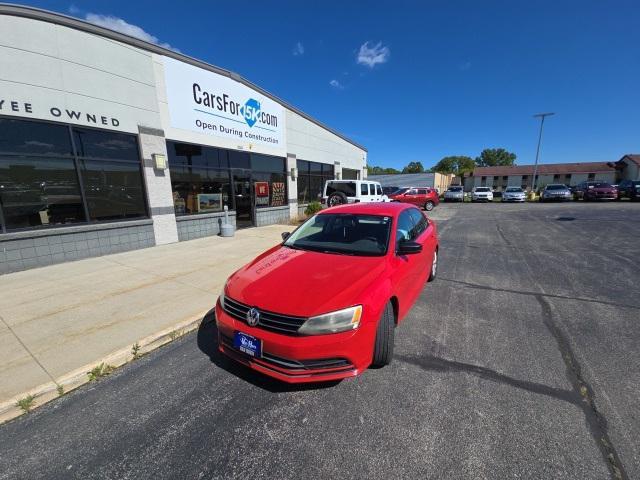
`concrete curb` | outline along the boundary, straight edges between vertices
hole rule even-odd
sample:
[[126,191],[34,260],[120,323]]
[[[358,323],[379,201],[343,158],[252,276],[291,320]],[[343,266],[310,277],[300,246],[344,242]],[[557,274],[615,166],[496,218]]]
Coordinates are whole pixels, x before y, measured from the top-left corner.
[[[31,395],[35,398],[31,409],[36,408],[60,396],[57,389],[61,386],[64,390],[63,395],[85,384],[90,382],[88,372],[101,364],[117,368],[129,363],[136,358],[132,353],[133,345],[112,352],[102,358],[59,377],[55,382],[48,382],[0,403],[0,425],[25,413],[17,404],[19,400]],[[139,348],[137,356],[143,355],[177,339],[199,327],[209,311],[205,311],[186,320],[137,341]]]

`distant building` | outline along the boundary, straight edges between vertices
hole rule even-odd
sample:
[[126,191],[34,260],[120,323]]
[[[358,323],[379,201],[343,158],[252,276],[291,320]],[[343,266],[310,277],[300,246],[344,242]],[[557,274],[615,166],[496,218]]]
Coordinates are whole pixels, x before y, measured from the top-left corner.
[[[536,186],[538,187],[553,183],[558,183],[572,186],[584,181],[590,180],[614,183],[620,178],[619,172],[626,168],[631,174],[635,165],[635,172],[637,176],[638,163],[630,159],[624,162],[624,168],[620,162],[628,157],[640,157],[640,156],[627,155],[618,162],[590,162],[574,163],[542,164],[538,165]],[[513,166],[476,167],[472,173],[465,175],[464,189],[468,191],[475,187],[488,186],[497,191],[501,191],[508,186],[519,186],[526,190],[532,188],[534,171],[534,165],[519,165]]]
[[615,165],[618,172],[618,178],[621,179],[636,180],[640,180],[640,154],[629,154],[622,157]]
[[380,182],[383,187],[395,187],[399,188],[406,187],[422,187],[435,188],[441,193],[445,191],[452,182],[454,174],[426,173],[414,173],[412,174],[396,174],[370,175],[367,179]]

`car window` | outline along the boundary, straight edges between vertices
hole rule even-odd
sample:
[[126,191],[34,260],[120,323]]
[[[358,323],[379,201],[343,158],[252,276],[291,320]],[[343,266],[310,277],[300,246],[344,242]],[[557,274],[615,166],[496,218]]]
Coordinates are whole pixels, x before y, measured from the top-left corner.
[[383,194],[381,185],[376,185],[376,189],[377,195],[381,195]]
[[327,214],[317,214],[307,221],[289,236],[283,245],[292,249],[314,251],[322,253],[364,256],[380,256],[386,253],[389,241],[392,218],[388,216],[357,214]]
[[522,189],[519,187],[510,187],[506,189],[506,192],[516,192],[514,193],[522,192]]
[[418,189],[418,194],[423,195],[425,195],[429,193],[427,189]]
[[344,193],[347,197],[356,197],[356,182],[328,182],[326,189],[326,197],[331,196],[333,193],[340,192]]
[[417,193],[417,189],[411,189],[406,193],[412,195],[416,195]]
[[408,241],[413,239],[412,234],[415,224],[415,223],[409,211],[410,210],[404,210],[399,214],[396,230],[396,244],[402,241]]
[[360,189],[361,195],[368,195],[368,189],[367,184],[363,184],[365,183],[361,184],[361,188]]
[[414,226],[409,236],[413,239],[417,238],[427,229],[428,223],[426,216],[418,209],[413,208],[409,210],[409,212],[415,225]]

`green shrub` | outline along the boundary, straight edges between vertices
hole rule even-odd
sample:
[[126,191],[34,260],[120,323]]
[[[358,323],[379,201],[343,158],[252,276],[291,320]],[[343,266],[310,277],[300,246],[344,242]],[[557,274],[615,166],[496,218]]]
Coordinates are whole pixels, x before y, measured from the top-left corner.
[[308,216],[312,216],[319,212],[322,208],[322,206],[319,202],[315,201],[314,202],[310,202],[305,209],[304,213]]

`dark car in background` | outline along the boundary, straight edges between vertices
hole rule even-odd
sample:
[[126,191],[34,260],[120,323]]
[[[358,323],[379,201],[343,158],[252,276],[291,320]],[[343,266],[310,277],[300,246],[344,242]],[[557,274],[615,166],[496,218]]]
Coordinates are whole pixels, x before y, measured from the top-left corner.
[[400,188],[396,186],[382,186],[382,188],[383,194],[389,196],[399,190]]
[[619,183],[618,188],[618,199],[628,198],[632,201],[636,201],[640,200],[640,180],[624,180]]
[[618,197],[618,193],[617,189],[607,182],[595,181],[585,181],[577,185],[574,192],[575,199],[581,199],[585,201],[606,200],[616,200]]

